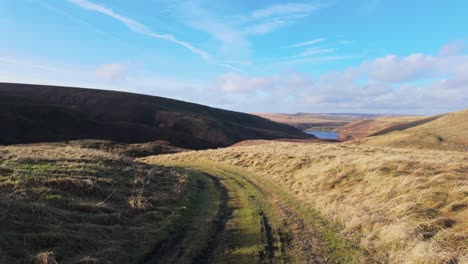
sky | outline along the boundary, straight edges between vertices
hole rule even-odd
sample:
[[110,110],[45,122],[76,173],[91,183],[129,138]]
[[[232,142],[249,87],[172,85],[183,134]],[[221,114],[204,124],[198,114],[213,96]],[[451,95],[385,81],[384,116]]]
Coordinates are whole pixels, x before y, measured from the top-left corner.
[[0,81],[70,86],[125,91],[173,98],[241,112],[274,112],[289,113],[304,112],[327,113],[382,113],[430,115],[468,108],[468,0],[417,0],[413,1],[393,0],[326,0],[322,1],[220,0],[0,0]]

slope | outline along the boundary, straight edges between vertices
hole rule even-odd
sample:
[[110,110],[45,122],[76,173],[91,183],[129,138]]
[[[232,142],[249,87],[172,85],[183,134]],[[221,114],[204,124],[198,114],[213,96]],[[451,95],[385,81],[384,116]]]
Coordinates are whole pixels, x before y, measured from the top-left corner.
[[268,119],[272,121],[290,125],[295,127],[301,130],[311,129],[316,130],[331,130],[337,127],[342,126],[349,123],[354,121],[361,120],[366,117],[359,114],[326,114],[304,113],[289,114],[275,113],[252,113],[252,114]]
[[133,263],[142,261],[147,254],[171,235],[170,230],[178,227],[180,222],[187,218],[192,199],[199,193],[185,173],[177,170],[142,164],[123,156],[99,150],[82,148],[71,145],[36,144],[15,146],[0,147],[0,263]]
[[[274,142],[267,144],[226,148],[214,150],[196,151],[145,158],[149,163],[164,164],[182,163],[187,164],[194,162],[213,168],[225,167],[241,171],[253,181],[260,182],[259,186],[266,187],[270,184],[278,191],[283,190],[295,198],[294,204],[300,208],[314,209],[317,214],[306,215],[300,210],[296,211],[297,219],[311,220],[321,218],[340,226],[339,238],[344,239],[367,254],[373,260],[367,261],[332,261],[328,263],[467,263],[468,257],[467,239],[468,235],[468,188],[466,181],[468,155],[463,152],[410,149],[380,148],[342,144],[312,144]],[[287,201],[284,197],[269,201]],[[308,240],[300,240],[304,249]],[[294,229],[294,225],[288,225],[289,230]],[[298,263],[312,263],[306,261]]]
[[101,139],[133,143],[145,142],[159,140],[166,140],[178,147],[197,149],[225,146],[247,139],[306,138],[311,137],[287,125],[277,123],[252,115],[213,108],[201,105],[166,98],[113,91],[23,84],[0,83],[0,144],[26,143],[48,141],[58,141],[78,139]]
[[397,117],[383,117],[367,119],[352,122],[341,127],[337,128],[341,139],[345,140],[349,140],[361,138],[376,134],[377,133],[385,133],[384,131],[388,132],[395,128],[425,119],[427,117],[421,116],[399,116]]
[[438,116],[434,117],[428,122],[399,131],[398,129],[389,133],[361,139],[354,142],[356,143],[374,146],[397,147],[409,148],[428,149],[453,150],[468,150],[468,137],[466,132],[468,129],[468,109],[460,111],[446,114],[442,116]]

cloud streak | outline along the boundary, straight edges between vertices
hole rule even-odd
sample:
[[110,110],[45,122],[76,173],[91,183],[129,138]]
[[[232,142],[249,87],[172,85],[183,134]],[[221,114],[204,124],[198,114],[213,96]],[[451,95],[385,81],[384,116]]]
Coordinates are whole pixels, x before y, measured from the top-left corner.
[[292,48],[296,48],[308,46],[312,45],[325,41],[325,38],[319,38],[315,39],[303,42],[298,43],[288,46],[288,47]]
[[0,63],[14,65],[23,67],[32,68],[55,73],[63,73],[64,71],[58,68],[50,67],[51,66],[42,65],[34,63],[23,61],[18,60],[16,59],[4,58],[0,57]]
[[251,15],[252,19],[262,19],[274,16],[282,15],[297,14],[302,14],[309,13],[316,10],[320,9],[321,5],[317,4],[303,3],[288,3],[284,4],[279,4],[270,6],[266,8],[253,11]]
[[97,12],[110,17],[121,22],[128,28],[136,33],[142,34],[152,38],[165,40],[176,44],[185,48],[198,55],[207,61],[212,61],[211,56],[206,52],[200,49],[195,47],[189,43],[178,39],[170,34],[164,34],[158,33],[153,31],[145,25],[137,21],[119,14],[103,6],[99,5],[87,0],[67,0],[71,3],[84,9]]
[[330,53],[332,53],[336,51],[336,49],[330,48],[318,48],[312,47],[314,48],[309,48],[304,51],[295,57],[305,57],[315,55]]

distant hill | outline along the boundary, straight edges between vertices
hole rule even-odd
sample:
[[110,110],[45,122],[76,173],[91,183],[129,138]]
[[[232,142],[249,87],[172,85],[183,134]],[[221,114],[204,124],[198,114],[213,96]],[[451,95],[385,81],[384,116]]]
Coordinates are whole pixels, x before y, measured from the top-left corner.
[[337,132],[338,131],[342,140],[349,140],[367,137],[372,135],[388,133],[394,129],[402,128],[406,125],[414,122],[418,122],[427,118],[423,116],[400,116],[394,117],[380,117],[361,120],[355,121],[347,124],[343,126],[337,128]]
[[161,140],[169,141],[175,146],[184,148],[199,149],[228,146],[240,141],[252,139],[274,139],[283,138],[302,139],[311,137],[288,125],[276,123],[260,117],[248,114],[218,109],[201,105],[166,98],[121,92],[90,89],[37,85],[0,83],[0,144],[32,143],[36,142],[87,139],[100,139],[131,143],[137,143]]
[[329,131],[336,129],[352,122],[359,121],[364,119],[382,117],[389,117],[394,115],[369,114],[349,113],[298,113],[294,114],[272,113],[251,113],[273,121],[290,125],[302,130]]
[[384,131],[386,134],[378,133],[374,136],[364,138],[354,142],[356,143],[374,146],[399,147],[409,148],[430,149],[453,150],[468,150],[468,109],[465,110],[432,117],[415,122],[394,127],[393,130]]

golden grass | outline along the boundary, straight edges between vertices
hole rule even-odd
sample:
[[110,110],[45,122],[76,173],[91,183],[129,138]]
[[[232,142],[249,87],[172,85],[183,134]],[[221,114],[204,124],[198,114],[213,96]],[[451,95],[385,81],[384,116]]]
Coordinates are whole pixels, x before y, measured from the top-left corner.
[[416,121],[421,120],[428,117],[420,116],[400,116],[396,117],[382,117],[371,119],[359,120],[337,128],[340,134],[340,138],[347,140],[361,138],[366,137],[375,133],[394,126],[398,125],[405,124]]
[[402,131],[397,131],[387,134],[361,139],[353,143],[375,146],[395,147],[404,148],[434,149],[445,150],[468,150],[468,137],[467,133],[468,129],[468,109],[462,111],[450,113],[434,120]]
[[145,159],[158,163],[184,161],[211,162],[240,167],[255,175],[286,188],[305,204],[312,207],[328,220],[342,226],[341,235],[345,238],[368,252],[379,263],[468,263],[468,154],[461,152],[380,148],[350,145],[299,144],[274,142],[270,144],[191,152],[158,156]]

